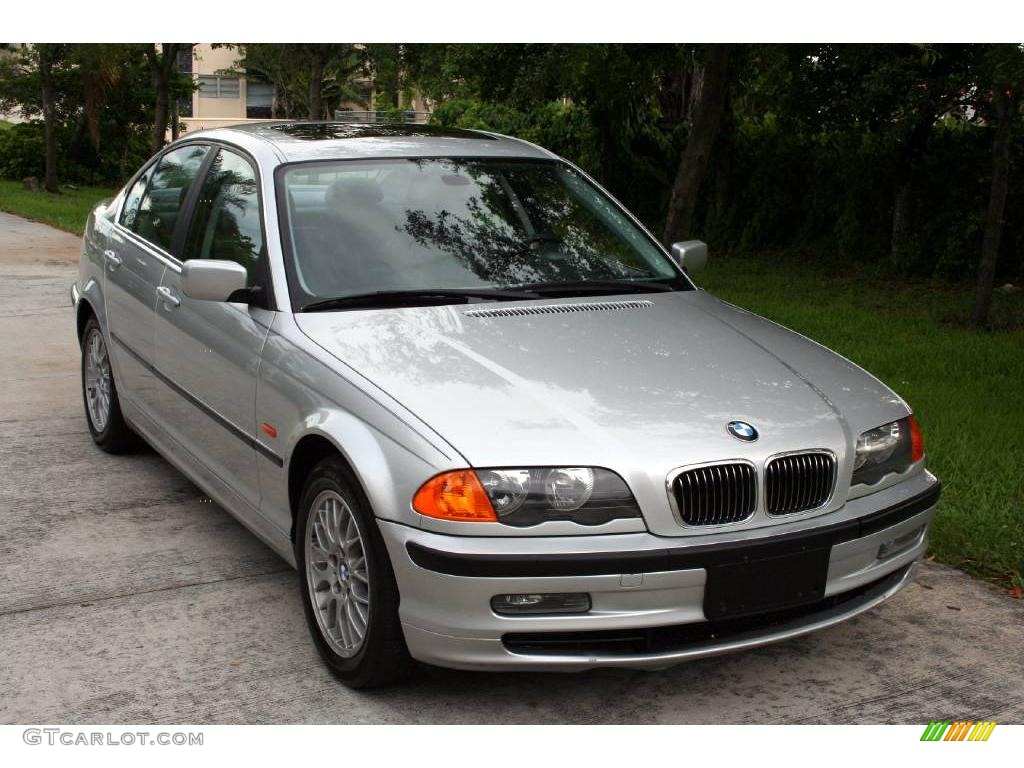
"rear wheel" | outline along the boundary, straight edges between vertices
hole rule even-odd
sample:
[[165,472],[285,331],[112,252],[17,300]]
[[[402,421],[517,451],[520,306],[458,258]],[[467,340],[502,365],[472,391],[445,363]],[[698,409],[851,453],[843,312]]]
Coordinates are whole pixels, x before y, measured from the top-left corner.
[[104,451],[115,454],[129,451],[138,448],[140,441],[136,434],[129,428],[122,415],[106,342],[98,322],[93,316],[86,323],[82,336],[82,351],[81,372],[83,397],[89,430],[93,439]]
[[347,467],[337,456],[321,461],[313,470],[304,487],[297,524],[295,551],[305,615],[318,652],[334,674],[347,685],[354,688],[371,688],[395,682],[407,676],[412,664],[403,637],[398,615],[399,595],[384,543],[368,503]]

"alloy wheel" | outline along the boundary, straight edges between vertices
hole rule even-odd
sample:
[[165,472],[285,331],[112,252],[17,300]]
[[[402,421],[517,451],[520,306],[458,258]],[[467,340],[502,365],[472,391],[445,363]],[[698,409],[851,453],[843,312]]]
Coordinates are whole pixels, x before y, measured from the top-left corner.
[[103,432],[109,422],[112,399],[112,376],[108,352],[100,329],[92,328],[87,336],[84,346],[85,364],[85,390],[87,410],[94,429],[98,432]]
[[306,579],[310,598],[321,634],[335,653],[348,659],[358,653],[364,642],[369,621],[370,601],[369,581],[363,536],[349,503],[336,491],[328,490],[319,494],[313,502],[305,543]]

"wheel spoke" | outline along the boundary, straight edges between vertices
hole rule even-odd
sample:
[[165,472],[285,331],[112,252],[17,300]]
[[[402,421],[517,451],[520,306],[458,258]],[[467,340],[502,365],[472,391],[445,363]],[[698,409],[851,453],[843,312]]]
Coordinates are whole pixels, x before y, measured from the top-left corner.
[[329,512],[326,508],[322,508],[317,512],[318,524],[318,529],[323,538],[322,542],[323,548],[329,551],[333,551],[335,544],[332,533]]
[[330,525],[329,529],[332,540],[336,545],[340,545],[339,529],[340,525],[340,514],[338,505],[336,500],[332,499],[329,506],[330,512]]
[[345,603],[345,615],[355,638],[361,640],[365,631],[365,626],[361,621],[357,619],[357,612],[353,609],[354,601],[348,599]]
[[329,623],[327,625],[328,630],[337,628],[337,606],[338,602],[336,597],[328,591],[328,599],[324,607],[324,610]]
[[322,586],[326,580],[317,580],[312,586],[314,602],[318,608],[325,609],[333,597],[329,584]]
[[313,530],[313,542],[310,544],[325,555],[331,551],[332,547],[330,541],[326,533],[324,525],[318,520],[314,523]]
[[340,600],[336,604],[336,620],[343,643],[346,648],[354,646],[352,628],[346,614],[345,602]]
[[322,590],[330,594],[330,589],[332,582],[333,570],[327,562],[323,563],[311,563],[313,571],[310,575],[311,583],[315,589],[321,588],[321,585],[325,584],[328,586]]
[[368,594],[364,594],[354,588],[350,590],[350,594],[354,600],[358,602],[363,605],[368,605],[369,601]]
[[349,601],[353,606],[355,612],[359,617],[362,628],[362,632],[364,633],[367,625],[368,607],[357,599],[353,599]]
[[329,551],[321,546],[319,543],[311,543],[311,562],[318,564],[327,562],[330,555]]

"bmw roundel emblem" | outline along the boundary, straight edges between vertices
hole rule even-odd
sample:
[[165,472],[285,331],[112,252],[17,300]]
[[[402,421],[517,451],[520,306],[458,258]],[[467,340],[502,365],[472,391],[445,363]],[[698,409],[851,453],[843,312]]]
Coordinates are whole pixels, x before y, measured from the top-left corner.
[[752,442],[758,439],[758,432],[755,427],[748,423],[743,421],[732,421],[727,424],[727,429],[730,434],[740,440],[747,442]]

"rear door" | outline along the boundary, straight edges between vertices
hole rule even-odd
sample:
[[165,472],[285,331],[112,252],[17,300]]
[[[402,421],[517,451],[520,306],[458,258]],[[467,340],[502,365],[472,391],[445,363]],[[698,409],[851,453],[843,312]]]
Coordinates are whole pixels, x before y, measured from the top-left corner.
[[149,410],[157,393],[157,381],[152,370],[155,361],[154,338],[154,311],[158,287],[164,270],[175,261],[170,252],[182,205],[210,148],[204,145],[189,145],[166,152],[137,178],[127,195],[116,226],[107,242],[104,288],[108,325],[120,394]]
[[209,469],[255,507],[259,498],[255,451],[260,447],[255,416],[256,383],[262,347],[271,326],[273,301],[270,288],[258,182],[254,165],[243,154],[219,147],[195,193],[187,232],[177,250],[181,259],[215,259],[236,261],[246,267],[251,294],[231,303],[193,300],[182,293],[180,271],[169,269],[164,273],[156,313],[156,359],[158,367],[173,384],[162,391],[158,407],[162,424]]

